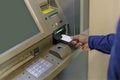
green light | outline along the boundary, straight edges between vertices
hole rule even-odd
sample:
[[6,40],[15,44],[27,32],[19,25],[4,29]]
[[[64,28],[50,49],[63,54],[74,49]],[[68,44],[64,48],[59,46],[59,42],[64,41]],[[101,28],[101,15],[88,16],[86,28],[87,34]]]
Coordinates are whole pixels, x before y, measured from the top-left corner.
[[62,31],[64,29],[61,29],[59,30],[55,32],[58,33]]

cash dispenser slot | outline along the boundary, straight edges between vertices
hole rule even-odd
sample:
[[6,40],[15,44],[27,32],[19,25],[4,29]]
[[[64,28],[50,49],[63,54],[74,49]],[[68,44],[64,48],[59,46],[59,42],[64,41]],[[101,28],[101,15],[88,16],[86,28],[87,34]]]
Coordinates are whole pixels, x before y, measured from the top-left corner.
[[58,44],[54,46],[50,49],[49,53],[52,54],[57,57],[61,59],[65,59],[72,51],[70,47],[67,45],[62,43],[58,43]]

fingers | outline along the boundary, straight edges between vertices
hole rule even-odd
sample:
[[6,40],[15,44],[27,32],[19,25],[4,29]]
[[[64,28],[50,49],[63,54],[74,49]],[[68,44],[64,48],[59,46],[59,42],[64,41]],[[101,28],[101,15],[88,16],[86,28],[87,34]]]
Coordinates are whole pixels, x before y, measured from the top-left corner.
[[88,48],[90,47],[83,47],[82,50],[87,51],[91,50]]
[[74,45],[76,48],[83,49],[84,45],[83,44],[79,42],[80,43],[74,42]]
[[88,46],[88,44],[83,44],[79,42],[80,43],[77,43],[74,45],[75,47],[85,51],[89,51],[90,50]]
[[81,41],[80,38],[82,38],[78,35],[73,36],[71,37],[74,45],[75,42],[76,43],[77,43]]
[[80,42],[77,40],[73,40],[70,42],[74,45],[78,44]]
[[78,48],[83,46],[83,44],[82,43],[78,43],[74,46]]
[[88,42],[88,35],[87,35],[79,34],[81,35],[76,35],[71,37],[72,39],[72,41],[76,41],[84,43]]
[[81,47],[78,48],[81,49],[85,51],[89,51],[90,49],[88,45],[89,44],[85,44]]
[[[88,37],[89,36],[85,35],[79,34],[81,35],[76,35],[71,37],[72,39],[71,43],[77,48],[87,51],[89,50],[88,43]],[[87,45],[86,46],[86,44],[87,44]]]

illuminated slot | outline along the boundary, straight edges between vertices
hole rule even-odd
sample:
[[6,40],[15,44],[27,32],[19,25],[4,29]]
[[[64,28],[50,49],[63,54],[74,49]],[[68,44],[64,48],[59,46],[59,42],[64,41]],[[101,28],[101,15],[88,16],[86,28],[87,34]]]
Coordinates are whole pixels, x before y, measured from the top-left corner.
[[47,14],[52,12],[55,11],[56,7],[57,9],[58,7],[56,3],[56,0],[41,0],[40,7],[42,11],[43,14]]
[[60,30],[56,31],[56,35],[57,34],[63,31],[65,29],[58,29]]
[[53,12],[54,10],[54,8],[52,7],[47,3],[41,6],[40,7],[42,11],[43,14],[47,14]]
[[53,8],[49,8],[47,9],[42,11],[43,14],[47,14],[55,10]]

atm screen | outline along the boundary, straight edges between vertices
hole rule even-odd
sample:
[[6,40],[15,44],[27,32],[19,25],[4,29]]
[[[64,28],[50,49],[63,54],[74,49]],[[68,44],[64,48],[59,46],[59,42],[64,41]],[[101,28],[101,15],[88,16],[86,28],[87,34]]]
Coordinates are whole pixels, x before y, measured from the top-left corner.
[[[1,0],[0,3],[0,11],[1,9],[0,14],[0,54],[1,54],[11,48],[26,40],[40,32],[36,25],[29,12],[25,5],[23,0]],[[8,5],[9,5],[9,7],[5,7]]]

